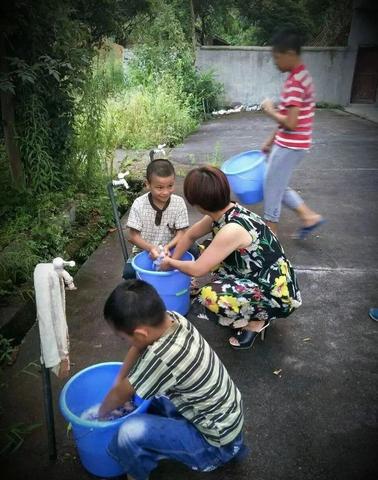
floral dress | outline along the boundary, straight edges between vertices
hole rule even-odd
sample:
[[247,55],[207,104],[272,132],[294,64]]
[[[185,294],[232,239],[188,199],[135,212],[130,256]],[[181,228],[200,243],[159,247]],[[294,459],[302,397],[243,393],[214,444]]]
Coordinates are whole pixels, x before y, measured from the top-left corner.
[[301,297],[294,270],[285,255],[282,247],[276,237],[259,216],[236,203],[217,221],[213,223],[212,233],[214,237],[221,228],[230,223],[235,223],[246,229],[251,237],[252,241],[250,247],[235,250],[218,266],[216,279],[201,289],[199,300],[207,309],[217,314],[219,324],[236,328],[241,328],[245,326],[252,320],[268,320],[280,317],[286,317],[301,305]]

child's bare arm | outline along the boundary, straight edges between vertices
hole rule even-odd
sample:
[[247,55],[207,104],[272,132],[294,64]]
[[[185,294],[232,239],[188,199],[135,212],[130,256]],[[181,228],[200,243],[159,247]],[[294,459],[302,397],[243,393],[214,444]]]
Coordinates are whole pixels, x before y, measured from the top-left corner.
[[149,252],[152,258],[156,259],[159,255],[159,253],[157,247],[146,241],[142,238],[141,233],[141,232],[132,228],[128,228],[128,238],[129,242],[135,245],[139,248],[141,249]]
[[99,418],[104,418],[111,412],[115,409],[121,406],[126,402],[131,399],[135,392],[133,387],[127,378],[125,378],[112,388],[108,393],[102,403],[99,410],[98,414]]
[[140,356],[142,352],[132,345],[129,349],[126,355],[122,366],[116,378],[114,385],[116,385],[122,381],[123,379],[127,377],[130,371]]
[[287,106],[288,111],[287,115],[283,115],[277,110],[276,110],[272,101],[266,98],[262,103],[262,107],[265,113],[279,124],[285,128],[290,130],[294,130],[297,126],[299,114],[299,107],[295,106]]
[[263,144],[261,148],[261,150],[265,153],[269,153],[273,144],[277,131],[277,129],[274,130],[274,131],[267,139]]

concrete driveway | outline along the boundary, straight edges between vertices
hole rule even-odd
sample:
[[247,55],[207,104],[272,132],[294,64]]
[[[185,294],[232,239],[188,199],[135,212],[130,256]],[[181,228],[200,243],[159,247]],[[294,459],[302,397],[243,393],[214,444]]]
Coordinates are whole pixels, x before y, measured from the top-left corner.
[[[378,324],[368,318],[368,307],[378,306],[378,125],[342,112],[325,110],[317,112],[314,147],[294,175],[292,186],[300,191],[306,201],[328,219],[327,226],[303,242],[291,240],[289,235],[299,226],[292,212],[284,211],[279,235],[288,256],[297,269],[304,305],[289,318],[276,320],[264,343],[257,342],[251,351],[233,352],[227,344],[228,331],[196,317],[193,311],[189,316],[218,354],[243,394],[246,414],[245,434],[250,453],[247,459],[207,474],[194,473],[175,463],[164,461],[151,476],[152,480],[236,479],[241,480],[364,480],[377,478],[377,346]],[[73,373],[93,363],[123,359],[126,346],[111,334],[102,317],[102,307],[108,294],[121,279],[122,257],[116,234],[110,234],[76,275],[77,292],[68,292],[67,305],[72,347]],[[215,149],[219,159],[259,146],[274,126],[261,114],[247,113],[209,121],[171,153],[179,169],[213,160]],[[67,436],[65,423],[56,407],[56,427],[59,458],[54,464],[48,462],[45,428],[36,429],[15,454],[3,460],[2,472],[7,479],[91,479],[77,459],[72,439]],[[17,422],[32,423],[43,422],[42,390],[39,372],[34,363],[38,361],[39,349],[37,333],[34,327],[26,338],[16,363],[3,374],[2,423],[9,426]],[[53,378],[55,402],[63,384]],[[198,214],[190,210],[191,220],[198,218]],[[254,208],[261,214],[261,204]]]

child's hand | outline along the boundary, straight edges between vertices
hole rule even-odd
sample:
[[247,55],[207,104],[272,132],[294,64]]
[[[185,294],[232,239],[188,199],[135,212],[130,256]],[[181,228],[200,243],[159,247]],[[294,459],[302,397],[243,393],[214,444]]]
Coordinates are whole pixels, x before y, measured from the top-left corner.
[[267,98],[263,100],[263,101],[261,104],[261,108],[268,114],[270,114],[274,112],[275,110],[274,104],[272,100]]
[[156,260],[160,255],[159,249],[155,247],[154,247],[152,248],[151,248],[149,252],[149,256],[154,260]]
[[91,421],[100,419],[99,415],[100,405],[101,404],[97,404],[93,406],[89,408],[88,408],[83,412],[81,414],[80,418]]
[[171,252],[168,246],[169,245],[165,245],[163,248],[164,254],[165,256],[169,256],[169,257],[171,256]]
[[268,140],[262,144],[261,149],[262,152],[266,154],[267,154],[271,151],[272,145],[272,143],[270,139]]

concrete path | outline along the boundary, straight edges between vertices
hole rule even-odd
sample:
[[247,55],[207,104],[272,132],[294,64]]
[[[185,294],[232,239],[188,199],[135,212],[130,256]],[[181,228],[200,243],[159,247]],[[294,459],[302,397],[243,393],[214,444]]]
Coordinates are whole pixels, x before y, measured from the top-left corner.
[[351,113],[360,117],[371,121],[378,124],[378,104],[369,104],[353,103],[344,108],[346,112]]
[[[294,215],[284,210],[280,237],[288,255],[297,269],[304,302],[302,307],[288,319],[277,320],[268,333],[265,343],[257,343],[251,351],[235,352],[227,346],[228,330],[188,315],[219,355],[242,392],[246,414],[245,437],[251,450],[248,459],[208,474],[194,473],[175,463],[164,461],[151,476],[151,480],[227,480],[231,478],[239,480],[365,480],[377,478],[378,468],[376,459],[377,433],[376,415],[377,395],[377,345],[378,325],[367,317],[369,307],[378,305],[378,252],[377,248],[378,214],[378,125],[339,111],[318,111],[316,120],[314,148],[294,175],[292,186],[300,191],[306,201],[328,219],[328,225],[304,242],[290,240],[290,234],[298,225]],[[126,344],[113,336],[102,318],[104,300],[120,279],[123,259],[115,232],[109,236],[76,275],[77,292],[68,292],[67,304],[72,346],[73,373],[91,364],[123,359]],[[193,164],[210,161],[217,145],[218,157],[226,158],[241,151],[258,147],[274,126],[261,114],[241,114],[207,122],[180,147],[173,150],[173,157],[185,170]],[[92,479],[80,466],[71,438],[67,437],[65,424],[56,406],[56,424],[59,459],[54,465],[48,462],[45,430],[41,427],[28,437],[18,451],[3,462],[2,473],[7,480],[31,478],[58,480]],[[6,369],[1,384],[2,426],[23,422],[28,424],[43,422],[41,378],[35,365],[39,354],[37,331],[34,327],[27,336],[15,365]],[[53,379],[55,406],[63,383]],[[198,214],[190,210],[191,220],[198,218]],[[259,204],[255,211],[262,212]]]

